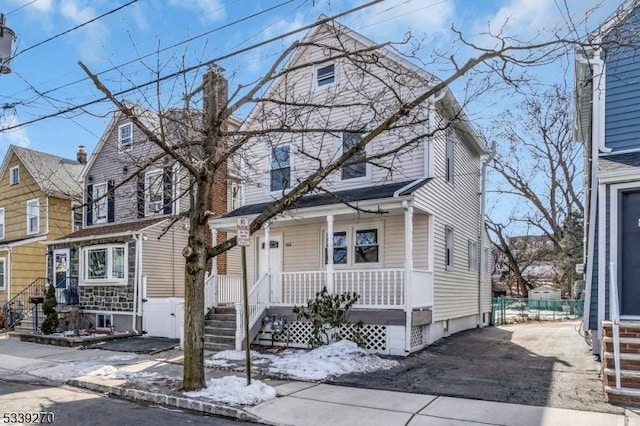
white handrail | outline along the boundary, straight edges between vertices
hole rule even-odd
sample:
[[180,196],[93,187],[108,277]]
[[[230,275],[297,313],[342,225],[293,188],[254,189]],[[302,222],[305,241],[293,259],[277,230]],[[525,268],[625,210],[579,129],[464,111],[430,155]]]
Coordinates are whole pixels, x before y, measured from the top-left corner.
[[620,338],[619,334],[620,316],[618,303],[618,296],[616,276],[616,262],[610,262],[610,315],[612,323],[613,344],[614,356],[614,363],[616,383],[616,389],[621,389],[620,355]]
[[[270,301],[270,278],[269,274],[264,274],[255,284],[250,290],[248,296],[249,322],[249,329],[254,325],[269,305]],[[236,350],[241,350],[242,341],[244,338],[244,326],[243,303],[240,302],[235,304],[236,310]]]

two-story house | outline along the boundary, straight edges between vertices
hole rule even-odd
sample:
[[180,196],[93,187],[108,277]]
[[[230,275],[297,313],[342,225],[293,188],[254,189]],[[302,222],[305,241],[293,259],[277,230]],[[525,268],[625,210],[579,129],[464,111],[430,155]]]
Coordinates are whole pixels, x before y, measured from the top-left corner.
[[[56,284],[70,277],[78,282],[79,308],[87,327],[144,333],[154,336],[178,338],[181,334],[183,325],[184,283],[185,260],[181,253],[187,244],[188,220],[177,217],[189,210],[189,178],[174,160],[163,154],[160,148],[152,142],[121,112],[116,112],[98,143],[81,176],[84,190],[84,225],[82,229],[64,236],[48,246],[50,263],[49,276]],[[226,180],[216,182],[211,210],[220,213],[226,211],[227,195]],[[148,129],[161,134],[159,114],[139,109],[141,119]],[[180,140],[173,118],[165,121],[163,129],[166,142],[173,145]],[[169,111],[170,115],[181,111]]]
[[585,308],[584,330],[592,332],[593,350],[602,360],[604,380],[609,401],[613,403],[639,403],[640,395],[637,370],[640,363],[640,338],[640,263],[638,259],[640,244],[640,141],[640,63],[636,57],[640,43],[640,1],[634,0],[625,3],[590,36],[595,47],[577,49],[575,57],[576,90],[577,98],[575,112],[575,139],[585,144],[585,221],[586,225]]
[[78,160],[72,160],[25,148],[11,145],[8,149],[0,169],[0,304],[11,302],[12,308],[22,311],[31,307],[27,297],[14,298],[26,288],[32,285],[38,289],[32,293],[42,295],[46,281],[46,248],[43,242],[53,240],[71,232],[80,225],[81,211],[75,208],[81,205],[82,199],[80,176],[86,157],[84,147],[79,147]]
[[[361,320],[368,350],[403,356],[452,333],[489,324],[491,305],[490,275],[487,271],[489,246],[484,229],[483,215],[482,158],[488,151],[448,89],[442,91],[419,108],[412,122],[381,133],[365,148],[321,183],[323,189],[307,195],[253,235],[246,251],[248,278],[250,284],[251,338],[263,339],[261,318],[288,317],[287,333],[277,343],[306,347],[311,324],[297,321],[291,308],[303,305],[325,286],[330,293],[357,292],[359,299],[348,321],[355,323]],[[244,205],[209,222],[214,232],[234,232],[237,217],[255,217],[320,166],[325,165],[358,142],[380,117],[375,115],[399,99],[402,104],[440,80],[394,52],[337,23],[327,23],[311,29],[262,98],[271,100],[257,105],[240,129],[258,134],[243,152]],[[217,294],[233,294],[228,277],[219,276]],[[299,129],[291,132],[264,132],[270,120],[274,128]],[[389,156],[376,155],[404,144],[405,148]],[[238,325],[234,343],[239,347],[244,333]],[[353,53],[352,58],[344,54],[343,49]]]

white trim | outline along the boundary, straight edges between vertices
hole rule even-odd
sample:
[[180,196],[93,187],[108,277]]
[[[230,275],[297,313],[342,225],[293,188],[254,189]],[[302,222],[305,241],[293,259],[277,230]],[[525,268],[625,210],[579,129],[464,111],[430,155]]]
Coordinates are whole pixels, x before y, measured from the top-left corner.
[[[338,79],[338,69],[339,71],[338,63],[335,61],[329,60],[320,64],[316,64],[313,68],[313,87],[314,91],[322,90],[326,90],[328,88],[333,86],[337,86],[339,82]],[[334,70],[333,75],[333,82],[328,83],[321,85],[318,84],[318,72],[320,68],[325,68],[333,65]]]
[[[36,242],[43,241],[47,239],[47,235],[39,235],[29,238],[27,238],[7,244],[0,244],[0,249],[9,249],[31,243]],[[53,240],[52,242],[57,242],[58,244],[59,240],[57,241]]]
[[[361,223],[343,222],[333,223],[332,230],[334,234],[340,232],[346,233],[347,262],[343,264],[338,264],[332,263],[332,269],[378,269],[384,266],[384,221],[374,220],[375,221]],[[356,232],[366,230],[376,230],[377,234],[378,258],[378,262],[365,262],[359,263],[355,262]],[[328,223],[326,226],[322,225],[320,227],[321,236],[320,241],[320,268],[328,271],[328,263],[325,263],[325,249],[330,238],[328,231]],[[328,261],[330,254],[327,248],[326,252]],[[331,237],[332,247],[333,242]]]
[[605,293],[607,264],[606,261],[606,186],[601,184],[598,186],[599,210],[599,217],[600,219],[598,229],[599,234],[598,245],[598,310],[597,333],[598,342],[602,334],[602,322],[605,318]]
[[[119,153],[127,152],[131,150],[133,145],[133,125],[131,122],[127,122],[118,126],[118,144],[117,149]],[[129,141],[126,146],[123,146],[122,130],[128,127],[129,129]]]
[[602,183],[614,183],[612,184],[632,181],[636,181],[640,180],[640,168],[633,169],[625,168],[621,170],[613,170],[601,172],[598,173],[599,182]]
[[[96,330],[110,330],[114,328],[113,319],[113,314],[111,313],[98,312],[96,313],[96,317],[95,326]],[[108,318],[110,323],[110,327],[99,327],[98,324],[98,320],[99,316],[103,316],[105,320]]]
[[[107,223],[108,219],[108,182],[106,181],[102,183],[93,184],[92,197],[92,224]],[[98,203],[104,203],[104,210],[105,214],[103,219],[98,218],[97,210]],[[97,188],[104,186],[104,195],[97,197]]]
[[1,225],[0,239],[5,239],[5,209],[4,207],[0,207],[0,227]]
[[[338,182],[343,183],[349,183],[370,182],[372,177],[372,168],[371,163],[365,160],[365,174],[366,175],[349,179],[343,179],[342,174],[343,168],[349,165],[345,163],[338,169]],[[338,150],[337,148],[338,156],[343,155],[344,151],[344,137],[345,133],[358,134],[362,140],[362,134],[358,132],[342,132],[337,140]],[[364,151],[365,159],[369,157],[371,153],[371,149],[372,143],[370,142],[365,145]]]
[[[293,186],[294,165],[293,144],[288,142],[289,143],[278,144],[274,146],[268,145],[270,144],[265,144],[266,154],[266,170],[267,172],[265,177],[266,179],[266,193],[269,195],[273,195],[285,193],[289,191]],[[271,190],[271,181],[272,161],[273,151],[276,149],[285,146],[289,146],[289,186],[283,189],[277,190]]]
[[[0,270],[1,274],[2,272],[3,280],[0,280],[0,290],[6,290],[7,288],[8,277],[7,276],[7,262],[6,257],[0,257],[0,264],[1,262]],[[9,293],[7,296],[7,300],[8,300],[12,297]]]
[[403,202],[404,216],[405,264],[404,262],[405,288],[405,352],[410,352],[411,348],[412,304],[412,298],[413,294],[412,287],[412,274],[414,265],[413,260],[413,207],[408,201]]
[[[119,243],[117,244],[105,244],[86,246],[80,250],[80,272],[81,278],[79,284],[84,286],[103,285],[128,285],[128,271],[129,267],[128,262],[129,259],[128,254],[128,243]],[[106,278],[88,279],[88,265],[87,260],[89,251],[100,250],[104,249],[106,252],[105,266],[106,272]],[[113,250],[120,248],[124,250],[123,271],[124,278],[118,278],[113,276]]]
[[[20,170],[19,165],[10,168],[9,173],[9,185],[15,185],[20,183]],[[17,173],[15,179],[14,176],[14,171],[18,172]]]
[[594,52],[592,59],[590,57],[590,62],[592,69],[593,92],[592,93],[592,141],[598,146],[600,151],[604,153],[611,152],[611,148],[608,148],[605,143],[605,115],[606,83],[605,79],[606,73],[606,66],[600,57],[600,51],[599,49]]
[[[153,168],[145,172],[144,177],[144,199],[145,217],[164,213],[165,204],[164,195],[164,169]],[[158,177],[160,180],[160,194],[161,198],[159,207],[152,211],[150,211],[149,207],[151,203],[150,200],[151,195],[150,191],[151,183],[157,184]],[[158,203],[157,202],[153,202],[154,206]]]
[[[26,206],[26,231],[27,235],[38,234],[40,229],[40,204],[38,198],[32,199],[27,201]],[[32,217],[30,213],[30,209],[34,207],[32,205],[35,201],[37,209],[37,214],[35,215],[36,221],[35,229],[31,229],[31,219]]]

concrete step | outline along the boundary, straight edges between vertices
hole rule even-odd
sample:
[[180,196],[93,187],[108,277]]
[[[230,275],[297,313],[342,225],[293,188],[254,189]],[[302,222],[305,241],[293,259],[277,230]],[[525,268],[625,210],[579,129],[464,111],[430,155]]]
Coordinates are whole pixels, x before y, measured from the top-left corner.
[[228,350],[235,350],[235,344],[218,343],[214,343],[205,341],[204,344],[204,349],[210,351],[218,352]]
[[[640,354],[640,338],[632,337],[620,337],[619,340],[620,344],[619,349],[621,353],[629,353]],[[614,337],[604,337],[603,341],[605,352],[613,352],[614,348]]]
[[236,312],[235,307],[218,307],[214,308],[214,314],[221,314],[234,315],[235,317]]
[[[640,370],[640,354],[630,353],[620,353],[620,368],[624,370]],[[605,352],[602,357],[603,367],[605,369],[615,369],[614,360],[614,356],[613,352]]]
[[617,389],[611,386],[605,386],[605,393],[607,397],[607,401],[611,404],[615,405],[629,407],[627,406],[636,407],[640,407],[640,389],[636,389],[624,388]]
[[227,344],[232,346],[235,347],[235,336],[225,336],[209,335],[205,335],[204,337],[206,342],[220,344]]
[[205,326],[205,335],[229,336],[235,336],[236,331],[235,327],[233,328],[218,327],[212,326]]
[[213,313],[215,314],[210,314],[207,319],[207,321],[216,320],[227,321],[231,321],[235,322],[236,318],[236,314],[223,314]]
[[[620,382],[622,388],[636,389],[640,390],[640,371],[632,370],[620,370]],[[605,370],[604,384],[611,387],[615,386],[616,382],[615,374],[615,370],[607,368]]]
[[213,319],[211,320],[205,320],[205,327],[224,328],[231,328],[235,329],[236,328],[236,324],[235,320],[233,321],[223,320]]
[[[622,337],[636,338],[640,338],[640,322],[626,321],[622,321],[619,325],[619,336]],[[604,337],[613,337],[613,332],[612,330],[613,326],[611,321],[603,321],[603,329]]]

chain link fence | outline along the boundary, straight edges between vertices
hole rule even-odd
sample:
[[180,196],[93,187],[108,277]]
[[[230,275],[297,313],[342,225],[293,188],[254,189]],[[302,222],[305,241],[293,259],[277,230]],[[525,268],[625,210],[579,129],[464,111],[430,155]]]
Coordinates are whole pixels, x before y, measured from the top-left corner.
[[492,320],[492,325],[499,325],[523,322],[530,320],[551,320],[574,319],[583,317],[584,300],[570,300],[558,299],[554,300],[542,299],[535,299],[513,298],[500,297],[493,299]]

